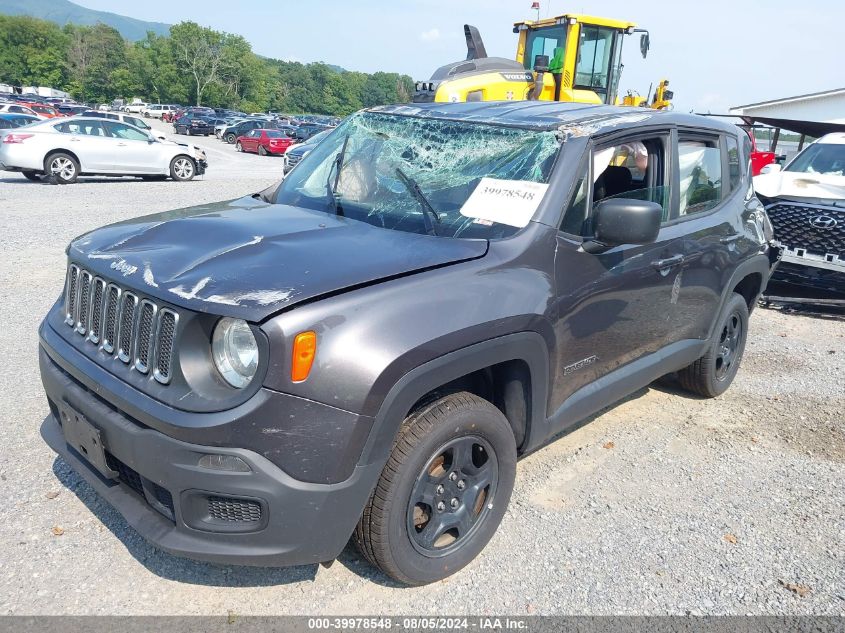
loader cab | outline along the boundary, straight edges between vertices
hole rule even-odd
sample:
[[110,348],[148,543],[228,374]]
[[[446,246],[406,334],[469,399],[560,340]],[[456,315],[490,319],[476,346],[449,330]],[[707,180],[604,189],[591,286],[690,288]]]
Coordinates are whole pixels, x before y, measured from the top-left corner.
[[601,104],[616,104],[621,67],[621,59],[623,39],[625,35],[633,33],[636,27],[633,23],[581,15],[563,15],[543,20],[519,22],[514,25],[514,31],[519,37],[516,59],[529,71],[535,71],[535,61],[538,56],[546,56],[550,60],[548,70],[543,78],[543,89],[539,96],[540,100],[572,101]]

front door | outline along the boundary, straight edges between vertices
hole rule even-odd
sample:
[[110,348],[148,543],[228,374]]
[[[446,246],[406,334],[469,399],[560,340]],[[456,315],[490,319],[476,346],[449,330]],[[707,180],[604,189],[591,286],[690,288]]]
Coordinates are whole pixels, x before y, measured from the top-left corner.
[[114,143],[114,151],[113,155],[114,169],[122,173],[162,173],[163,165],[159,164],[160,144],[150,141],[148,136],[135,128],[119,122],[105,121],[103,125]]
[[[555,378],[551,396],[551,410],[555,411],[571,395],[580,388],[635,360],[656,352],[677,341],[679,283],[684,263],[676,230],[668,224],[673,203],[671,181],[671,135],[667,131],[629,136],[616,136],[611,140],[593,147],[582,167],[582,173],[563,218],[559,234],[555,267],[557,298],[555,332],[558,343],[553,370]],[[592,211],[600,201],[608,198],[630,198],[656,202],[663,206],[666,223],[653,243],[641,245],[618,245],[596,255],[579,248],[581,240],[592,235]]]

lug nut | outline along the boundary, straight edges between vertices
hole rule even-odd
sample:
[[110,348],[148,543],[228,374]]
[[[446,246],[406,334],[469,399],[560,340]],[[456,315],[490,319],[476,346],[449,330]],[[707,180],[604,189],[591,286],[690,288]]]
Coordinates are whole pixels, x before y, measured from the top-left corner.
[[450,504],[453,509],[458,507],[459,506],[459,502],[457,498],[452,498],[450,502]]
[[442,502],[438,502],[437,506],[437,510],[441,512],[445,510],[445,503],[441,501]]
[[441,484],[442,485],[438,485],[436,489],[436,492],[438,495],[443,494],[444,490],[444,486]]
[[449,476],[450,481],[454,481],[457,479],[457,475],[455,472],[451,472]]
[[466,485],[464,480],[459,480],[457,483],[457,487],[458,489],[462,490],[464,489]]

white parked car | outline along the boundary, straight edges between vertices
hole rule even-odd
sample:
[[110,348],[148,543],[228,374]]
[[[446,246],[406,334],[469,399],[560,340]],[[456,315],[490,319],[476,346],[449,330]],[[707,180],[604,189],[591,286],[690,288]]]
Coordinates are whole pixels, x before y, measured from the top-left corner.
[[73,117],[35,124],[11,131],[4,131],[0,137],[0,169],[21,172],[30,180],[39,180],[42,175],[53,176],[60,185],[74,183],[80,175],[126,175],[150,178],[170,178],[186,182],[207,169],[206,155],[200,148],[157,139],[149,133],[121,122],[93,117]]
[[145,131],[152,131],[152,128],[141,118],[133,116],[130,114],[119,112],[100,112],[91,110],[76,116],[103,118],[122,122],[138,128]]
[[144,117],[161,119],[164,113],[174,111],[178,108],[174,105],[162,104],[149,104],[141,113]]
[[150,105],[142,102],[140,103],[135,103],[127,105],[123,108],[123,111],[133,113],[140,114]]

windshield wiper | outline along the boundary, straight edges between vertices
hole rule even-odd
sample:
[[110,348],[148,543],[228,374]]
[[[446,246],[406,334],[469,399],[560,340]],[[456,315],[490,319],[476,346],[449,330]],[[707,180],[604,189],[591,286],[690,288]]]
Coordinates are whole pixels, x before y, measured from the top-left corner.
[[[344,214],[340,198],[337,192],[343,166],[347,146],[349,139],[349,134],[344,139],[341,149],[336,158],[333,165],[328,174],[326,184],[327,194],[337,216],[343,216]],[[335,172],[334,182],[331,183],[333,169]]]
[[431,235],[438,236],[432,217],[439,225],[440,219],[439,215],[432,206],[422,191],[417,182],[406,174],[398,166],[395,171],[404,185],[419,203],[423,211],[423,216],[426,232]]

